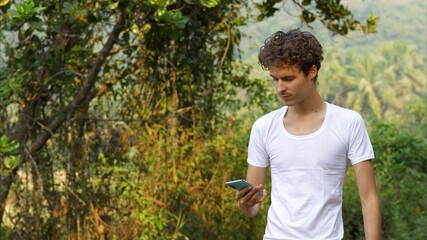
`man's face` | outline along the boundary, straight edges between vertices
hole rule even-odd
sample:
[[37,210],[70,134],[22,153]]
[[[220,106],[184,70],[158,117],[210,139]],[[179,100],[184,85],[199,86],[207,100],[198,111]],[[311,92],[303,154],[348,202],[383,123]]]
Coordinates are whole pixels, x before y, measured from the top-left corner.
[[269,69],[270,75],[273,79],[276,90],[280,98],[286,106],[292,106],[301,103],[309,97],[316,89],[314,78],[316,76],[317,70],[315,66],[312,67],[307,77],[299,68],[295,66],[290,66],[285,64],[281,67],[277,67],[271,66]]

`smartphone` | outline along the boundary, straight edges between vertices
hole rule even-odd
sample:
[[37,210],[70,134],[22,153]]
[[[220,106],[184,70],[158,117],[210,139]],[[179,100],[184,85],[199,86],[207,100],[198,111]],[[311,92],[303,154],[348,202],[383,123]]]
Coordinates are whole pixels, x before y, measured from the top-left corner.
[[227,180],[226,185],[233,188],[238,191],[242,190],[248,187],[253,187],[250,183],[244,180],[240,179],[238,180],[228,181]]
[[[237,180],[228,181],[227,180],[226,185],[233,188],[234,189],[238,191],[242,190],[248,187],[253,187],[253,185],[246,181],[241,179]],[[264,195],[263,194],[263,191],[261,191],[257,194],[260,196]]]

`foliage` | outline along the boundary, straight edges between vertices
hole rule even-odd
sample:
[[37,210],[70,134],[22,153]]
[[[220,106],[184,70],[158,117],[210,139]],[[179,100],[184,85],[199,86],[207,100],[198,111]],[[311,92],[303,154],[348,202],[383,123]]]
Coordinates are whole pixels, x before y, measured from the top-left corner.
[[[253,5],[247,1],[181,0],[95,1],[91,0],[55,1],[26,0],[22,1],[0,1],[0,107],[7,110],[0,112],[1,146],[9,146],[0,157],[12,156],[20,162],[1,163],[9,169],[0,175],[0,206],[4,207],[0,236],[15,239],[58,239],[64,236],[70,239],[238,239],[262,238],[268,202],[264,204],[261,215],[254,219],[244,218],[236,209],[233,191],[223,185],[226,180],[244,177],[246,169],[246,148],[251,122],[264,111],[271,110],[273,98],[265,93],[268,85],[250,75],[250,68],[239,61],[242,33],[240,29],[256,15],[263,19],[274,14],[276,1],[269,0]],[[324,1],[291,1],[299,9],[302,22],[313,26],[313,16],[333,32],[341,35],[356,29],[373,32],[376,21],[374,15],[363,25],[337,0],[329,10]],[[424,205],[408,198],[409,203],[402,217],[395,212],[386,212],[392,219],[387,226],[395,226],[408,218],[416,203],[416,216],[413,227],[405,226],[399,229],[414,231],[425,222]],[[401,152],[393,148],[397,141],[378,146],[389,149],[393,162],[412,153],[412,147],[423,147],[421,143],[405,146]],[[396,188],[412,197],[420,191],[404,192],[401,181],[409,179],[408,186],[423,179],[422,174],[414,177],[396,177]],[[389,73],[418,79],[421,71],[413,75],[411,69],[419,67],[419,57],[410,68]],[[385,184],[383,192],[397,203],[401,200]],[[418,167],[423,155],[416,155],[418,159],[407,162]],[[425,122],[425,115],[414,116],[413,122]],[[401,135],[400,141],[412,141],[409,135]],[[412,105],[410,111],[416,111],[422,105]],[[386,236],[400,236],[396,231]],[[408,173],[414,170],[403,164]],[[392,163],[388,171],[395,171]],[[407,60],[412,50],[405,54]],[[410,236],[422,236],[420,232]]]
[[[427,96],[425,95],[426,83],[424,80],[426,72],[424,66],[425,58],[417,52],[415,46],[404,43],[400,41],[396,41],[382,45],[376,52],[367,54],[357,54],[353,52],[337,55],[336,52],[328,51],[323,69],[319,87],[324,98],[328,101],[351,108],[362,113],[367,116],[371,114],[380,119],[386,119],[386,121],[402,124],[405,121],[409,120],[409,116],[413,115],[413,108],[423,105]],[[420,122],[420,118],[412,120]],[[423,110],[418,112],[423,115]]]
[[1,135],[0,138],[0,174],[5,174],[3,175],[9,174],[16,168],[19,166],[20,160],[18,156],[17,155],[17,150],[19,146],[17,142],[13,140],[9,140],[6,135]]
[[[366,33],[375,33],[378,19],[372,12],[364,25],[362,23],[354,18],[352,12],[338,0],[339,1],[319,0],[291,0],[300,10],[299,19],[310,28],[312,23],[317,20],[321,22],[325,27],[335,34],[346,35],[350,32],[356,30],[360,30]],[[280,9],[274,6],[282,1],[280,0],[274,0],[270,1],[267,1],[255,4],[260,12],[257,19],[261,21],[268,17],[272,16]]]
[[[238,126],[234,127],[234,123],[231,117],[226,128],[219,126],[215,134],[208,136],[199,132],[188,131],[176,134],[171,136],[168,129],[158,126],[146,129],[147,133],[139,142],[144,154],[143,163],[145,171],[141,174],[149,195],[166,206],[173,212],[185,219],[185,224],[181,230],[182,234],[192,239],[246,239],[250,233],[249,221],[243,218],[237,211],[234,200],[230,197],[232,190],[226,188],[224,182],[231,177],[241,177],[244,173],[243,164],[245,154],[240,151],[246,143],[245,139],[235,139],[242,135],[237,133]],[[248,232],[237,232],[233,231],[237,223]],[[176,225],[172,224],[165,228],[175,231]],[[150,225],[145,225],[145,232],[150,231]],[[157,219],[157,211],[154,211],[152,218]],[[233,128],[236,135],[235,137],[230,135]],[[151,239],[157,236],[153,235]]]
[[[394,125],[386,124],[376,121],[372,124],[370,133],[376,156],[374,162],[377,184],[381,199],[383,239],[423,239],[427,237],[425,230],[427,222],[427,198],[425,190],[425,184],[427,181],[427,171],[426,167],[427,159],[427,141],[425,137],[419,137],[411,135],[408,129],[402,128],[398,128]],[[348,239],[364,239],[363,226],[363,218],[357,189],[354,178],[354,174],[350,171],[347,177],[344,189],[344,195],[343,212],[345,223],[345,234]]]
[[376,143],[374,146],[377,158],[387,160],[387,163],[393,165],[402,165],[424,174],[427,174],[427,163],[426,159],[427,155],[427,140],[425,135],[414,135],[407,129],[410,127],[399,127],[394,125],[390,125],[379,122],[376,122],[372,128],[372,141]]
[[[130,185],[136,176],[127,170],[135,166],[144,169],[141,165],[121,156],[124,149],[131,149],[134,140],[123,138],[123,149],[114,149],[121,137],[130,135],[129,131],[114,131],[111,135],[107,129],[115,129],[122,123],[140,123],[131,126],[146,134],[144,129],[160,126],[167,130],[172,118],[176,120],[174,131],[185,133],[197,123],[196,131],[207,135],[222,119],[219,109],[228,106],[215,103],[235,87],[243,87],[249,84],[239,71],[234,71],[232,63],[240,35],[236,27],[245,23],[245,16],[240,13],[245,4],[236,1],[225,4],[214,1],[69,1],[63,4],[56,1],[28,1],[10,2],[2,7],[0,40],[5,51],[1,56],[0,89],[1,106],[14,110],[1,113],[3,130],[27,150],[21,153],[23,165],[21,169],[29,178],[15,177],[18,185],[13,191],[24,199],[38,197],[31,206],[24,207],[18,200],[13,211],[6,210],[6,220],[13,236],[32,236],[36,238],[56,238],[65,232],[72,238],[78,237],[99,238],[108,234],[115,235],[106,227],[124,217],[113,208],[126,203],[141,207],[134,211],[123,211],[134,225],[128,226],[119,223],[118,236],[144,236],[146,230],[154,226],[153,235],[160,237],[177,236],[174,232],[162,231],[172,219],[177,219],[177,235],[184,222],[182,216],[165,208],[154,208],[150,199],[146,199],[145,191],[134,191],[141,196],[136,203],[129,194],[122,196],[123,186]],[[5,201],[14,175],[2,176],[1,201]],[[27,192],[20,192],[27,181],[35,182]],[[65,173],[65,179],[55,179],[56,173]],[[33,229],[23,227],[22,222],[33,223]],[[157,217],[161,213],[161,218],[154,222],[145,216]],[[34,190],[41,195],[27,195]],[[41,207],[38,203],[46,201],[47,205]],[[168,132],[162,132],[162,137],[167,137]],[[18,119],[10,122],[17,115]]]

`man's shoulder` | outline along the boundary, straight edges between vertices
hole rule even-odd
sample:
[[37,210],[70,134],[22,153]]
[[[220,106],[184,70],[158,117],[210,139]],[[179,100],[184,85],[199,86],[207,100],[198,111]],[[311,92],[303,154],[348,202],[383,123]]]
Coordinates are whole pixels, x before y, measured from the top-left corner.
[[336,119],[340,119],[347,120],[356,118],[361,116],[359,113],[351,109],[339,106],[331,103],[327,103],[328,105],[328,110],[329,114],[333,116]]
[[278,109],[272,111],[260,117],[255,121],[254,126],[264,126],[269,125],[275,121],[277,120],[281,120],[287,107],[285,106]]
[[270,121],[275,118],[280,117],[284,114],[284,111],[286,111],[287,106],[284,106],[280,108],[272,111],[258,118],[257,121]]

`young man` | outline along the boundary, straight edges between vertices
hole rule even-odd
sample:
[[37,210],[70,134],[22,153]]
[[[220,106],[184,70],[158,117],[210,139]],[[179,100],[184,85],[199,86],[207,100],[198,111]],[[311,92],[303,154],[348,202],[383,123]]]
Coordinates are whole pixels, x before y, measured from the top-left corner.
[[[267,167],[270,166],[272,187],[271,194],[271,203],[268,213],[268,220],[263,240],[294,239],[324,240],[343,239],[342,202],[342,190],[344,178],[349,164],[353,166],[362,206],[365,235],[367,240],[381,239],[381,222],[379,198],[377,194],[371,161],[374,157],[373,149],[362,118],[358,113],[323,101],[318,91],[316,81],[323,57],[322,46],[312,34],[295,29],[286,33],[278,31],[266,40],[258,55],[260,64],[269,71],[278,94],[285,106],[260,118],[254,123],[249,141],[247,181],[253,184],[253,188],[247,188],[237,192],[238,207],[247,217],[253,217],[258,214],[261,203],[267,198],[267,192],[263,187],[266,179]],[[263,191],[263,197],[258,196],[258,191]]]

